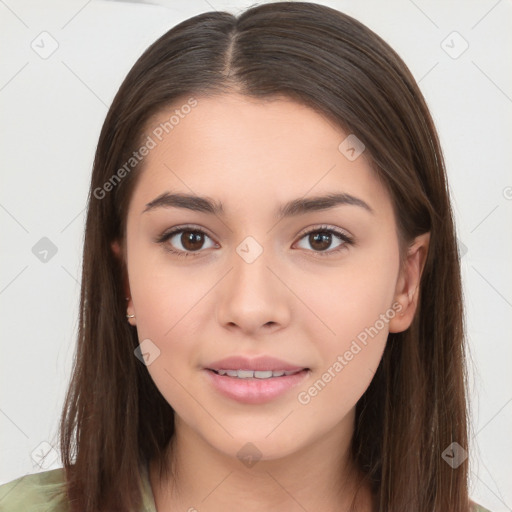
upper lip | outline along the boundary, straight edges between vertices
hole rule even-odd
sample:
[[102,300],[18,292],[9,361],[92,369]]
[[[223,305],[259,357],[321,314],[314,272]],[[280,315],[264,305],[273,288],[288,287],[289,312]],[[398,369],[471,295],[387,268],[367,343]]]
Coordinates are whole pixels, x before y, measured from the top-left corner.
[[276,371],[280,370],[287,371],[297,371],[305,369],[307,367],[298,366],[276,358],[266,356],[262,356],[254,358],[250,358],[243,356],[232,356],[211,363],[205,368],[215,370],[223,369],[224,370],[244,370],[263,371],[267,370]]

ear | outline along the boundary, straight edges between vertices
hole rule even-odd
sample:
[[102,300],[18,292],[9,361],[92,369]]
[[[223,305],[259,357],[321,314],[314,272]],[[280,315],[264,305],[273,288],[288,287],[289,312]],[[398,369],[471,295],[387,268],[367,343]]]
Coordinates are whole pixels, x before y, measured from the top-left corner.
[[389,321],[389,332],[401,332],[406,330],[412,323],[417,306],[420,291],[419,288],[421,277],[427,256],[430,239],[430,233],[425,233],[415,238],[413,243],[409,246],[405,261],[400,271],[395,291],[394,304],[399,303],[401,307],[398,314]]
[[111,243],[111,248],[115,256],[119,261],[119,262],[122,267],[123,282],[122,284],[125,296],[128,298],[127,303],[128,308],[132,307],[131,301],[131,295],[126,267],[125,262],[125,257],[122,245],[120,244],[118,240]]

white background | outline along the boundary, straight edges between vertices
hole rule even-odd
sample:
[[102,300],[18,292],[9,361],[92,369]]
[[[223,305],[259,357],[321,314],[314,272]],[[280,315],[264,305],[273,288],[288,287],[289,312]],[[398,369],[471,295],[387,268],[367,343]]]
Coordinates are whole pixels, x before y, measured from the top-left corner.
[[[94,152],[105,114],[123,78],[146,47],[178,22],[201,12],[225,9],[235,14],[252,4],[248,1],[195,0],[154,5],[108,1],[0,0],[0,109],[0,168],[1,172],[0,221],[2,232],[0,287],[1,342],[0,393],[0,484],[26,474],[62,466],[57,458],[39,467],[37,461],[42,448],[56,446],[58,421],[71,368],[77,326],[81,249],[85,208]],[[472,423],[471,448],[471,497],[495,512],[512,511],[512,388],[511,384],[512,256],[511,218],[512,214],[512,76],[512,3],[508,0],[451,1],[403,0],[387,1],[319,1],[353,16],[378,33],[402,56],[421,86],[438,128],[445,154],[461,252],[470,358]],[[42,237],[50,238],[58,252],[44,263],[31,250]],[[46,30],[59,47],[45,60],[30,45],[50,47],[51,39],[39,35]],[[469,48],[456,58],[452,57],[463,49],[467,41]]]

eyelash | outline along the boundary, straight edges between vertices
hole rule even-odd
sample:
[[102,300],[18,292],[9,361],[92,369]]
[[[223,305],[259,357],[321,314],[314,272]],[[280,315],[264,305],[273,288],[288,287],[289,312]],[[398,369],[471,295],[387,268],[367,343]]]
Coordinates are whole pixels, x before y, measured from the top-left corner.
[[[353,238],[329,226],[324,225],[310,230],[302,234],[299,239],[300,240],[313,233],[325,233],[334,235],[344,243],[338,246],[336,249],[328,251],[311,251],[315,256],[324,257],[336,254],[345,249],[347,245],[353,245],[354,241]],[[188,231],[195,233],[200,233],[205,235],[210,238],[208,234],[201,229],[193,226],[182,226],[165,232],[156,239],[155,242],[163,245],[176,234]],[[199,250],[194,252],[188,252],[180,250],[175,250],[168,245],[163,248],[169,252],[179,257],[197,256],[203,250]]]

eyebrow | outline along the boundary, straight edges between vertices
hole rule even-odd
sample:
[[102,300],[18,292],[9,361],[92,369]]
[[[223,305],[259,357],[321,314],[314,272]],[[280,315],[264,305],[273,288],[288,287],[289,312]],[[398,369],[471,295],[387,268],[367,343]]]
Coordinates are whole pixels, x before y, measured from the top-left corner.
[[[375,214],[374,210],[363,200],[347,193],[333,193],[325,195],[306,198],[300,198],[292,200],[282,205],[276,212],[276,218],[280,219],[304,214],[315,211],[321,211],[333,208],[342,205],[348,205],[360,207],[372,214]],[[148,212],[158,208],[182,208],[194,211],[220,216],[224,216],[224,209],[222,203],[211,199],[207,197],[180,193],[173,193],[165,192],[147,204],[142,213]]]

